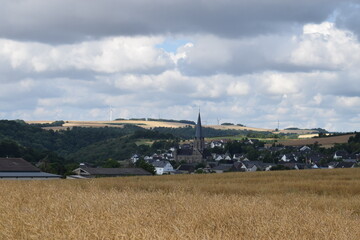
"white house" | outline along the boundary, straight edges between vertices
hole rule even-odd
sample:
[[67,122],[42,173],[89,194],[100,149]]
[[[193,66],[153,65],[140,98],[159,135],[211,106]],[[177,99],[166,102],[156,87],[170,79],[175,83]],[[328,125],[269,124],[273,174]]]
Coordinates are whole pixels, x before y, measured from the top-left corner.
[[218,161],[222,160],[225,158],[221,155],[217,155],[215,159],[213,160]]
[[161,175],[170,173],[174,171],[173,166],[169,163],[171,162],[165,161],[155,161],[151,163],[155,168],[156,172],[157,175]]
[[333,159],[337,160],[341,159],[345,159],[348,158],[349,155],[346,151],[342,150],[338,150],[340,151],[336,151],[333,157]]
[[301,147],[299,150],[302,152],[306,151],[310,151],[311,149],[311,148],[305,145],[306,146]]
[[295,160],[295,163],[298,159],[298,157],[293,154],[284,154],[281,159],[282,161],[287,162],[294,162]]
[[131,158],[131,162],[134,163],[135,163],[139,160],[139,156],[136,154],[134,154]]
[[219,140],[221,141],[212,141],[210,144],[210,148],[216,148],[214,147],[224,148],[224,144],[223,141]]
[[243,164],[241,168],[248,172],[250,171],[251,172],[256,171],[258,168],[255,163],[254,163],[250,161],[241,162],[243,163]]

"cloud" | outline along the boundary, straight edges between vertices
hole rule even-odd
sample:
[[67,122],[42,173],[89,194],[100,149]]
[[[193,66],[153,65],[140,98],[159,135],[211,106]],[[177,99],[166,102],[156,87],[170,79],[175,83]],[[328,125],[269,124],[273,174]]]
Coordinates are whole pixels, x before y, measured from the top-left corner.
[[291,58],[291,62],[297,65],[310,66],[313,68],[327,68],[337,70],[335,69],[351,68],[360,63],[360,58],[358,54],[352,54],[355,52],[360,52],[360,45],[353,33],[349,31],[338,29],[335,27],[333,23],[327,22],[319,24],[308,24],[304,26],[302,36],[298,39],[299,43],[296,49],[292,53]]
[[303,24],[309,22],[317,23],[325,20],[340,2],[333,0],[306,0],[295,2],[280,0],[267,1],[259,0],[248,1],[244,0],[235,1],[227,0],[223,1],[211,0],[205,2],[200,0],[175,0],[171,1],[161,0],[147,1],[143,0],[123,1],[109,0],[95,1],[77,0],[76,2],[68,0],[50,0],[45,2],[41,0],[28,0],[22,1],[4,0],[0,12],[0,37],[29,41],[60,43],[81,41],[101,38],[109,36],[125,36],[175,34],[210,34],[227,37],[252,36],[266,33],[287,31],[295,24]]
[[360,34],[360,27],[358,23],[360,22],[360,5],[359,1],[351,1],[350,0],[351,4],[343,4],[338,8],[337,9],[335,13],[335,21],[336,25],[340,28],[345,28],[355,33],[359,38]]
[[89,71],[101,73],[108,73],[136,71],[140,72],[153,71],[158,71],[165,68],[173,64],[173,60],[171,59],[169,54],[155,47],[156,44],[164,40],[159,37],[138,37],[134,38],[124,37],[114,37],[100,40],[68,45],[51,46],[51,45],[36,43],[27,43],[4,39],[0,39],[0,59],[9,65],[13,70],[38,73],[47,72],[72,70],[81,71]]
[[102,1],[34,0],[19,1],[3,1],[0,16],[0,118],[103,120],[108,119],[109,105],[113,105],[114,117],[157,117],[195,120],[199,106],[206,124],[217,124],[218,120],[244,124],[257,127],[275,128],[279,119],[281,127],[328,127],[332,130],[349,131],[359,129],[359,84],[360,45],[356,30],[357,8],[350,4],[357,1],[327,1],[323,0],[294,2],[281,0],[269,1],[223,1],[157,0],[150,2],[141,0],[127,1],[106,0]]

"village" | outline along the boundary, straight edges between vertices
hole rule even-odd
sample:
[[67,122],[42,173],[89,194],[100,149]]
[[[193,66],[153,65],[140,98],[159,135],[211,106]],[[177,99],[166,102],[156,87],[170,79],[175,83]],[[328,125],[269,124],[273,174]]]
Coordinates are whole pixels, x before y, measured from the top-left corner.
[[[134,152],[122,160],[114,160],[110,158],[101,164],[85,161],[80,158],[75,161],[64,175],[50,170],[51,162],[47,161],[47,157],[28,162],[31,157],[26,154],[16,157],[19,146],[13,143],[3,143],[2,158],[0,158],[0,179],[57,179],[61,178],[72,179],[79,179],[103,177],[159,175],[192,174],[201,174],[235,172],[250,172],[261,171],[319,169],[350,168],[359,167],[360,153],[350,148],[351,144],[328,148],[324,148],[318,143],[299,146],[287,146],[274,142],[270,144],[255,138],[245,138],[238,140],[231,140],[226,138],[213,140],[205,140],[204,128],[201,123],[200,111],[194,129],[194,139],[180,142],[163,140],[154,141],[153,147],[145,154]],[[360,135],[356,133],[350,139],[358,142]],[[10,153],[12,148],[14,153],[10,157],[4,153]],[[113,150],[110,148],[104,148],[101,152]],[[121,148],[122,144],[113,147]],[[15,129],[20,125],[15,125]]]
[[[266,145],[257,139],[244,139],[240,141],[235,141],[221,140],[206,142],[203,133],[201,122],[201,117],[199,112],[197,123],[195,127],[195,135],[194,140],[190,143],[183,144],[177,147],[173,147],[162,152],[144,156],[135,153],[127,162],[130,166],[136,165],[140,160],[153,167],[155,175],[178,174],[244,172],[280,170],[328,169],[341,168],[352,168],[357,167],[360,160],[360,153],[349,153],[345,150],[338,150],[334,152],[324,152],[318,145],[304,146],[298,147],[294,146]],[[66,178],[82,178],[106,176],[120,176],[125,174],[120,172],[121,167],[117,171],[111,168],[97,168],[82,162],[79,167],[74,170],[75,175],[71,175]],[[140,175],[144,174],[135,172],[131,175]]]

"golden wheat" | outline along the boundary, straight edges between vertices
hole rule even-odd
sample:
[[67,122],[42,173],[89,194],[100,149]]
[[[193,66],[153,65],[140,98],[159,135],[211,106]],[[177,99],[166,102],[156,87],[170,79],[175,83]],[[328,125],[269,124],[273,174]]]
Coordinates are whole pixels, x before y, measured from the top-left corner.
[[360,239],[360,169],[325,170],[215,174],[209,175],[192,175],[168,176],[112,178],[81,180],[22,181],[0,181],[0,239]]

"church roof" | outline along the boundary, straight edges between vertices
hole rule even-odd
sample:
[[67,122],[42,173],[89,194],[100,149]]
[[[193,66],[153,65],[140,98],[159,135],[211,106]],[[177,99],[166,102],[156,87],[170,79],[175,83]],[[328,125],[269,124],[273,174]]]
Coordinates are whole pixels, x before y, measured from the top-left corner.
[[195,129],[196,129],[195,138],[198,139],[204,138],[203,136],[201,122],[200,111],[199,113],[197,123]]
[[183,149],[178,149],[177,152],[178,155],[192,155],[193,153],[193,149],[191,148],[181,148]]

